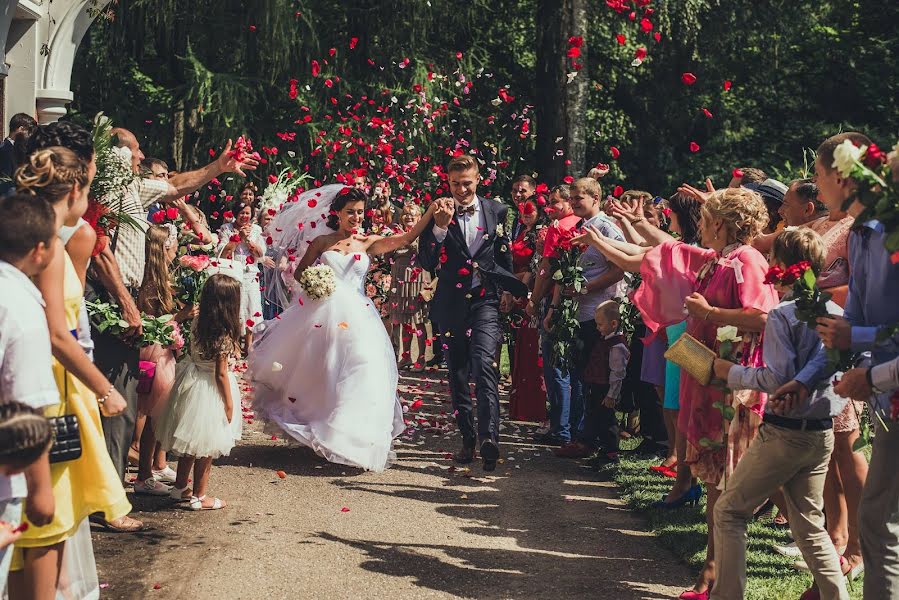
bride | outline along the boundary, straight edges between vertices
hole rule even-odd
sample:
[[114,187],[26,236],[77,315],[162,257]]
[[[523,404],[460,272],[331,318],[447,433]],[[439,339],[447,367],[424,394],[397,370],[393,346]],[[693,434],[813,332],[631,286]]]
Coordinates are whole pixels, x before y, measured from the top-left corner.
[[272,242],[297,265],[293,278],[299,282],[303,271],[317,262],[332,268],[337,283],[333,292],[322,300],[311,299],[298,284],[292,304],[281,316],[260,326],[261,336],[247,359],[256,390],[253,405],[257,417],[265,421],[268,429],[277,428],[331,462],[381,472],[388,464],[393,439],[404,430],[403,413],[397,394],[398,375],[394,351],[380,317],[363,287],[371,256],[390,252],[413,243],[428,224],[437,204],[433,203],[419,223],[406,233],[389,237],[357,234],[365,217],[366,197],[362,191],[335,184],[307,192],[280,212],[271,228],[279,238]]

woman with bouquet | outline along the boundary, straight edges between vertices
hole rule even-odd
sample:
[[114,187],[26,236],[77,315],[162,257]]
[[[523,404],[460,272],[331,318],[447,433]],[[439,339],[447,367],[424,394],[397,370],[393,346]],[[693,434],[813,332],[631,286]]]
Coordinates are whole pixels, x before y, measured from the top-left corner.
[[280,247],[294,249],[293,260],[298,262],[294,275],[301,287],[294,303],[276,319],[259,326],[260,337],[247,359],[255,388],[254,410],[270,429],[284,433],[331,462],[379,471],[388,466],[392,440],[404,430],[403,414],[397,395],[398,372],[393,347],[371,300],[365,295],[363,287],[371,256],[392,252],[413,243],[430,223],[436,202],[408,232],[387,237],[357,233],[363,225],[367,197],[357,189],[333,185],[308,191],[275,218],[273,243]]

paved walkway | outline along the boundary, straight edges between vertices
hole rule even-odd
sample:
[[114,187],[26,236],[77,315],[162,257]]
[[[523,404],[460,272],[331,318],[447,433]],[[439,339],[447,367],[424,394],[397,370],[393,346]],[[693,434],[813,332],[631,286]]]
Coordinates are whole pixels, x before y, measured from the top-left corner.
[[224,511],[195,513],[174,507],[165,500],[135,498],[135,516],[146,521],[150,530],[130,535],[94,534],[95,550],[105,598],[205,598],[230,599],[345,598],[481,598],[673,598],[691,581],[691,573],[657,545],[641,521],[622,505],[612,484],[573,461],[557,459],[546,448],[530,444],[532,427],[507,422],[501,439],[505,459],[489,477],[476,464],[470,469],[454,468],[448,454],[458,448],[443,371],[405,378],[401,392],[407,404],[421,397],[424,405],[409,414],[418,430],[400,439],[397,464],[379,475],[326,463],[304,448],[290,447],[261,433],[258,422],[247,426],[242,444],[212,469],[211,492],[230,502]]

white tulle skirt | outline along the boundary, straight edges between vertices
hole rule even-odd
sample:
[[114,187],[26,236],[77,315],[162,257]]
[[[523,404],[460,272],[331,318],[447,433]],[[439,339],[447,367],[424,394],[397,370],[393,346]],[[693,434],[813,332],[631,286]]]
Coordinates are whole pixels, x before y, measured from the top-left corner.
[[175,380],[169,400],[156,425],[156,437],[164,450],[178,456],[208,457],[215,458],[228,455],[242,433],[241,397],[234,374],[229,372],[229,379],[233,404],[233,413],[230,423],[226,415],[224,401],[218,389],[215,379],[214,365],[205,361],[199,364],[189,355],[177,367]]
[[302,304],[296,303],[274,320],[257,329],[257,341],[248,360],[255,387],[254,409],[257,417],[274,426],[329,461],[379,472],[389,465],[393,439],[404,430],[403,414],[397,395],[398,374],[393,349],[380,317],[369,299],[359,291],[340,282],[333,293],[323,300],[312,300],[300,291]]

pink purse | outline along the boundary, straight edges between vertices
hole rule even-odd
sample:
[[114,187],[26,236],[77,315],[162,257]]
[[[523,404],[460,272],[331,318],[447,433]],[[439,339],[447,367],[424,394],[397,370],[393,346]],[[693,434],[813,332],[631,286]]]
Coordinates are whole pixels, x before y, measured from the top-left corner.
[[151,391],[153,382],[155,377],[156,367],[156,362],[141,360],[139,363],[139,372],[137,390],[137,394],[149,394]]

